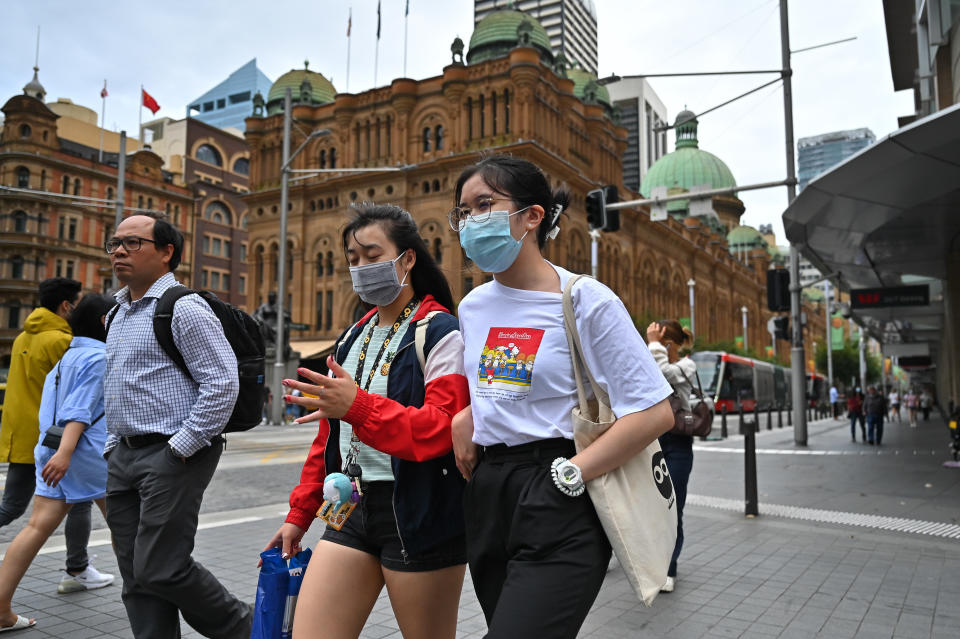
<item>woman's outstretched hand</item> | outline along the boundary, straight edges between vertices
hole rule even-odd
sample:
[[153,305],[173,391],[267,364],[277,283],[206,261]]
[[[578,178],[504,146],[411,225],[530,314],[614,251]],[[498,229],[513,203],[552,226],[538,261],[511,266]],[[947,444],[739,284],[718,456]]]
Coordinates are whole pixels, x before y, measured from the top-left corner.
[[297,397],[288,394],[283,397],[285,402],[302,406],[312,412],[295,420],[298,425],[329,418],[339,419],[345,415],[352,405],[357,393],[357,385],[348,372],[337,363],[332,356],[328,356],[327,363],[329,370],[336,377],[331,377],[303,368],[298,369],[298,374],[308,379],[311,383],[288,379],[283,380],[284,387],[291,389],[299,389],[305,396]]

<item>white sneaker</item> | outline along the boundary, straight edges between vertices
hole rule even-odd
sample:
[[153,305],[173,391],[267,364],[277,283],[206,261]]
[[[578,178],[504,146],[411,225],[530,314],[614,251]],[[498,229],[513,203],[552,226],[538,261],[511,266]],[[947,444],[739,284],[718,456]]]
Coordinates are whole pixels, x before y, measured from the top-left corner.
[[65,574],[58,586],[58,593],[62,594],[102,588],[114,583],[114,576],[110,574],[101,573],[92,566],[88,564],[87,568],[82,572],[76,575]]
[[666,581],[661,587],[660,592],[667,593],[673,592],[675,588],[676,578],[668,576]]

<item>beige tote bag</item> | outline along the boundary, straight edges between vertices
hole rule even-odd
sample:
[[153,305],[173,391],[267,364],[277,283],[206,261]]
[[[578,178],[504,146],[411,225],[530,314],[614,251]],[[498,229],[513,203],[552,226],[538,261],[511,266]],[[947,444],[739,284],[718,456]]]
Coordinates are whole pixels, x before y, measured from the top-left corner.
[[[587,483],[587,490],[615,554],[638,598],[647,606],[651,605],[667,578],[667,572],[676,541],[677,521],[676,497],[659,442],[655,440],[648,447],[619,467]],[[584,275],[570,277],[563,294],[564,321],[576,379],[579,405],[572,409],[574,440],[578,452],[587,447],[607,430],[615,420],[606,391],[596,382],[585,360],[575,319],[572,296],[573,285]],[[588,401],[581,371],[581,365],[593,390],[596,401]]]

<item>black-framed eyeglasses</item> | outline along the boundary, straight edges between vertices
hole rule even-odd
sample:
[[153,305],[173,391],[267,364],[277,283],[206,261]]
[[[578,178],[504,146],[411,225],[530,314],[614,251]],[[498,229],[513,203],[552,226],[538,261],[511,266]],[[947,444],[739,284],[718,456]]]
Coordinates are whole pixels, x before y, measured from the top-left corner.
[[140,250],[144,241],[158,244],[154,240],[137,236],[129,236],[121,238],[111,238],[105,242],[105,249],[108,254],[112,254],[122,245],[127,252],[132,252]]
[[475,203],[473,207],[454,207],[448,214],[449,223],[451,228],[458,233],[463,229],[468,221],[472,223],[483,224],[489,220],[493,211],[493,203],[500,201],[513,202],[508,198],[501,198],[481,197]]

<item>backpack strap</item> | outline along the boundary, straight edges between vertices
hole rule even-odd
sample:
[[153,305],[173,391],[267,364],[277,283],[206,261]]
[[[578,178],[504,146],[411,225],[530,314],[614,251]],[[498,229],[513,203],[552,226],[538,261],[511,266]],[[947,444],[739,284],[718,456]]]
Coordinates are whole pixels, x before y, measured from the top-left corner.
[[153,318],[153,326],[155,338],[165,353],[183,373],[192,380],[193,378],[182,355],[174,342],[172,330],[172,320],[175,304],[180,298],[197,292],[184,286],[172,286],[163,293],[156,305]]
[[426,340],[426,335],[428,326],[433,317],[442,311],[435,310],[427,313],[424,317],[417,322],[415,330],[415,347],[417,356],[422,372],[425,372],[426,360],[425,348]]
[[105,321],[105,332],[109,333],[109,330],[111,323],[119,309],[120,304],[115,304],[108,312]]

